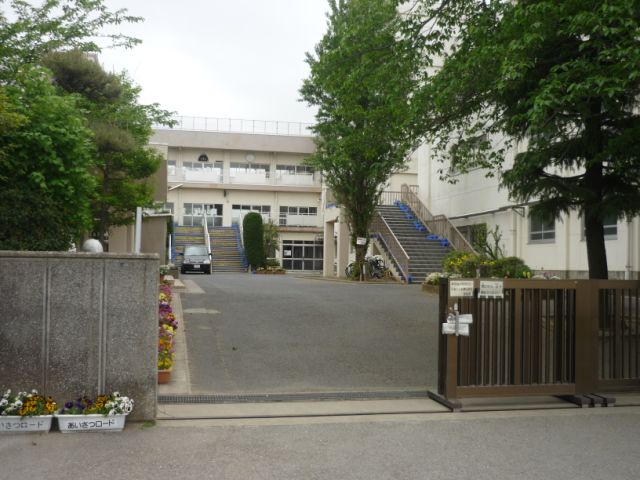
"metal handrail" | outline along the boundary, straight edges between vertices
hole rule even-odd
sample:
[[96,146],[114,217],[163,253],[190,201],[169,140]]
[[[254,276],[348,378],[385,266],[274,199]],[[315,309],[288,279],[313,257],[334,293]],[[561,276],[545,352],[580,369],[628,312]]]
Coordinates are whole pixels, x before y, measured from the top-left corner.
[[386,245],[389,252],[407,282],[409,281],[409,265],[410,257],[397,238],[383,217],[378,213],[376,213],[371,224],[371,228],[374,233],[377,233]]
[[402,196],[402,200],[413,212],[424,225],[432,232],[444,238],[448,239],[449,242],[455,249],[473,254],[478,254],[470,243],[450,221],[445,215],[433,215],[406,183],[401,186]]
[[269,120],[259,120],[227,118],[184,116],[173,116],[170,120],[174,122],[173,128],[158,124],[152,126],[154,129],[161,130],[171,129],[197,131],[204,131],[230,133],[240,133],[270,135],[297,136],[314,136],[312,128],[315,125],[311,123]]

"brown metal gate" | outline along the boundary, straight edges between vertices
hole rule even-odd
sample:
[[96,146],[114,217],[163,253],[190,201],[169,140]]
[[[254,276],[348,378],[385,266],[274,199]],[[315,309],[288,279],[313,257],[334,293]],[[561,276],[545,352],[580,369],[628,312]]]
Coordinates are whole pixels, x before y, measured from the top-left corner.
[[460,313],[472,313],[473,321],[469,337],[439,334],[438,397],[451,400],[469,397],[491,397],[525,395],[575,395],[640,386],[640,281],[576,280],[522,280],[504,279],[504,298],[478,298],[479,279],[474,279],[474,296],[466,298],[449,298],[449,282],[443,281],[440,291],[440,323],[445,322],[449,309],[457,302]]

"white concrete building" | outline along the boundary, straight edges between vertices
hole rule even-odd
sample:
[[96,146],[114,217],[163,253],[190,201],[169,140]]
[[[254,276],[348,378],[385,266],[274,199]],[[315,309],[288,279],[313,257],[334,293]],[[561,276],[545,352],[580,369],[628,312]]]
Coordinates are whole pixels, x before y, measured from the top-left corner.
[[250,211],[260,212],[265,222],[271,221],[280,227],[280,248],[277,255],[287,270],[321,271],[323,254],[322,235],[321,175],[302,162],[314,150],[315,145],[306,125],[274,122],[271,129],[266,122],[242,121],[220,124],[229,120],[205,119],[188,119],[189,123],[181,123],[176,129],[157,129],[150,141],[154,146],[164,150],[167,162],[167,207],[174,213],[174,222],[182,227],[202,225],[202,211],[207,213],[209,226],[229,226],[242,223],[243,216]]
[[[570,278],[582,278],[588,275],[587,255],[583,221],[576,211],[562,217],[556,221],[543,221],[529,216],[529,205],[516,205],[509,200],[507,190],[498,188],[499,178],[486,178],[484,170],[477,170],[461,175],[457,184],[452,184],[441,181],[437,170],[443,166],[433,158],[428,144],[417,149],[419,198],[434,215],[444,214],[464,233],[473,225],[484,223],[490,228],[499,227],[502,234],[502,242],[505,255],[521,257],[534,270],[540,272],[544,271]],[[636,217],[628,221],[612,218],[605,225],[607,256],[610,278],[639,278],[640,264],[640,218]]]

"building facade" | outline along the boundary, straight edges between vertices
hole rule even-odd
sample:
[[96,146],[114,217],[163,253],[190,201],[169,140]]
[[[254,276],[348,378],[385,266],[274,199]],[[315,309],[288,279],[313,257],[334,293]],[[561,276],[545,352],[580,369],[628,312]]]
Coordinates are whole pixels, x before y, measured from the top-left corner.
[[[314,151],[315,145],[311,135],[296,123],[294,128],[272,132],[257,132],[239,128],[235,131],[206,131],[203,127],[184,126],[174,129],[157,129],[151,141],[155,148],[166,149],[167,187],[166,207],[173,213],[174,223],[180,226],[200,226],[205,212],[209,227],[229,227],[235,224],[241,226],[243,217],[249,212],[261,213],[264,222],[272,222],[278,226],[280,244],[276,256],[286,270],[321,272],[323,267],[322,206],[322,179],[320,174],[304,164],[304,160]],[[215,119],[210,119],[208,126],[215,130]]]
[[[474,225],[485,224],[491,230],[498,228],[502,237],[500,243],[505,255],[520,257],[537,273],[545,272],[565,278],[586,278],[588,274],[587,254],[583,220],[577,211],[561,216],[558,220],[538,218],[530,214],[531,204],[518,205],[508,199],[508,191],[499,188],[499,178],[486,178],[485,170],[474,170],[457,178],[458,182],[453,184],[442,181],[438,172],[443,165],[433,158],[429,145],[423,145],[415,153],[418,159],[418,179],[420,199],[434,215],[445,214],[463,234],[471,235]],[[628,219],[609,218],[604,225],[608,264],[610,278],[637,279],[640,268],[640,217]]]

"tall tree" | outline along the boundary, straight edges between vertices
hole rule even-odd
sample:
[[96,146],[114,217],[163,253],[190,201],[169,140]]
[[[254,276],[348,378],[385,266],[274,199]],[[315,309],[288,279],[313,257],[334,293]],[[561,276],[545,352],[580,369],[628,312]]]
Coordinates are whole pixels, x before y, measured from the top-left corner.
[[162,158],[159,152],[148,147],[153,123],[168,123],[170,113],[160,109],[157,104],[141,105],[138,100],[140,89],[132,84],[125,75],[116,75],[105,72],[99,64],[89,58],[81,51],[74,50],[65,52],[55,52],[45,57],[44,62],[53,72],[55,81],[64,91],[77,95],[86,113],[89,127],[93,133],[96,150],[94,173],[96,180],[96,189],[93,202],[94,232],[99,240],[106,241],[106,235],[111,227],[133,223],[135,207],[151,207],[153,203],[153,190],[150,179],[160,165]]
[[91,225],[90,202],[93,190],[93,177],[88,173],[93,160],[93,150],[91,144],[91,132],[87,129],[75,98],[58,95],[46,72],[37,68],[24,67],[11,85],[5,88],[4,106],[8,108],[14,117],[10,128],[0,130],[0,193],[0,249],[17,250],[66,250]]
[[[141,17],[128,15],[127,9],[109,10],[104,4],[104,0],[45,0],[34,5],[25,0],[0,0],[0,78],[11,78],[23,64],[37,64],[47,53],[67,49],[76,49],[85,52],[99,52],[103,46],[120,46],[129,48],[141,42],[140,40],[117,33],[109,33],[104,28],[125,23],[136,23],[142,21]],[[2,11],[11,13],[6,16]],[[103,44],[97,43],[98,38]]]
[[[317,148],[309,162],[323,173],[325,181],[342,207],[349,225],[359,271],[363,272],[364,257],[369,243],[369,229],[382,188],[391,175],[403,169],[406,157],[414,145],[412,131],[412,97],[422,59],[421,50],[414,47],[409,38],[400,35],[407,23],[397,12],[398,2],[389,0],[331,0],[327,31],[313,53],[308,53],[306,59],[311,71],[300,91],[303,100],[318,108],[315,128]],[[358,244],[357,238],[366,238],[366,244]]]
[[[554,218],[576,209],[584,218],[590,278],[607,278],[608,274],[604,237],[603,220],[611,216],[637,215],[640,209],[640,3],[636,0],[521,0],[514,2],[495,0],[422,0],[413,18],[416,23],[430,26],[420,30],[423,40],[437,46],[444,59],[442,68],[432,76],[418,95],[422,108],[423,127],[435,147],[436,154],[450,166],[446,173],[463,173],[475,167],[487,168],[490,175],[498,174],[514,201],[534,201],[533,212]],[[440,32],[441,38],[435,38],[433,32]],[[515,150],[512,162],[507,156]]]
[[88,52],[99,52],[102,46],[133,46],[138,40],[104,31],[109,27],[124,22],[138,22],[140,18],[127,15],[125,10],[110,11],[101,0],[43,0],[34,5],[24,0],[0,1],[0,127],[0,236],[0,249],[64,250],[84,232],[92,228],[91,201],[95,195],[93,171],[96,151],[93,132],[87,128],[87,121],[81,108],[82,98],[61,93],[53,87],[49,73],[41,68],[43,57],[53,51],[75,48]]

